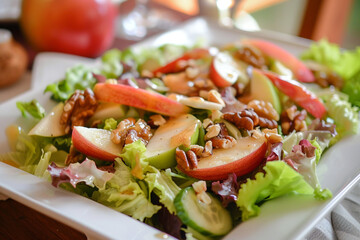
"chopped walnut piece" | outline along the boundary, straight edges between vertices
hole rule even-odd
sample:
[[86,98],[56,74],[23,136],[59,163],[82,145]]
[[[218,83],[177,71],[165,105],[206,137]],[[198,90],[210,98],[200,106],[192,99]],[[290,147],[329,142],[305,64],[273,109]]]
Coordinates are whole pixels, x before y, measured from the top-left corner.
[[198,165],[197,157],[195,153],[191,150],[188,150],[186,153],[187,159],[189,163],[190,169],[196,169]]
[[65,132],[68,133],[76,126],[84,126],[86,121],[94,114],[98,104],[94,94],[91,89],[85,89],[84,91],[76,90],[73,94],[65,103],[62,115],[59,123],[65,127]]
[[207,157],[211,155],[212,155],[212,151],[213,147],[212,145],[212,141],[206,141],[204,148],[204,150],[201,156],[202,157]]
[[242,128],[248,130],[248,131],[252,130],[257,126],[259,126],[263,128],[275,128],[278,126],[276,121],[272,119],[268,119],[264,117],[259,117],[257,113],[251,108],[248,108],[244,110],[239,112],[230,112],[226,113],[223,115],[223,119],[235,124],[236,127],[240,129]]
[[272,144],[281,142],[283,139],[281,135],[279,134],[278,133],[276,128],[274,129],[264,129],[263,132],[265,134],[265,138],[266,138],[268,142]]
[[224,149],[233,148],[231,147],[235,146],[236,142],[235,138],[232,137],[228,135],[229,136],[215,137],[211,139],[211,140],[213,147],[213,148]]
[[199,145],[190,145],[190,150],[193,151],[198,158],[204,157],[208,157],[208,156],[212,155],[212,143],[210,140],[206,142],[205,147],[203,147]]
[[297,106],[291,106],[291,107],[282,112],[280,117],[282,130],[283,134],[286,135],[290,134],[293,131],[305,131],[307,130],[307,126],[305,121],[307,114],[306,110],[302,109],[304,110],[298,111],[296,107]]
[[265,68],[266,66],[265,58],[264,57],[261,53],[261,52],[253,48],[248,46],[244,46],[236,51],[234,55],[234,57],[243,61],[257,68]]
[[154,115],[150,116],[150,121],[148,121],[148,124],[152,127],[158,127],[166,123],[166,120],[160,115]]
[[204,181],[200,181],[193,183],[192,186],[195,192],[198,199],[202,202],[206,204],[210,204],[211,203],[211,199],[207,193],[206,192],[207,188],[206,186],[206,182]]
[[206,141],[207,140],[217,136],[220,132],[221,128],[219,124],[213,124],[215,125],[211,125],[206,128],[207,133],[206,133],[204,137]]
[[77,151],[73,145],[71,145],[69,153],[66,158],[65,163],[67,165],[72,164],[70,163],[75,163],[80,162],[85,159],[85,156],[81,153]]
[[204,147],[203,147],[199,145],[190,145],[190,150],[194,152],[195,153],[197,157],[201,157],[202,154],[204,150]]
[[207,118],[203,120],[203,126],[205,129],[209,126],[214,124],[213,123],[211,119]]
[[225,103],[221,97],[220,93],[218,91],[214,90],[210,90],[208,93],[208,97],[207,100],[211,102],[217,103],[223,106],[224,107],[225,107]]
[[176,160],[178,165],[185,170],[190,170],[190,165],[187,159],[187,157],[185,151],[178,148],[176,148]]
[[254,110],[258,115],[259,117],[263,117],[268,119],[278,121],[279,119],[279,115],[270,102],[266,102],[261,100],[252,100],[246,105],[250,108],[254,109]]
[[146,145],[151,138],[152,136],[151,130],[150,126],[144,121],[145,120],[139,119],[136,123],[134,118],[127,118],[122,121],[118,124],[117,128],[112,131],[111,136],[111,141],[116,144],[120,144],[122,146],[128,144],[130,144],[138,140],[140,140]]

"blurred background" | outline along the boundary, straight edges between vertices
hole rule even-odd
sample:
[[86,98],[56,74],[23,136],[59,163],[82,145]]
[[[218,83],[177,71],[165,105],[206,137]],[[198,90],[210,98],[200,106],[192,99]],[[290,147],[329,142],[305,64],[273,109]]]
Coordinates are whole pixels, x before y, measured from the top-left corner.
[[0,102],[27,90],[31,88],[31,71],[35,57],[40,52],[46,51],[67,53],[92,58],[99,57],[106,50],[112,48],[123,49],[150,36],[169,30],[186,21],[196,17],[203,17],[226,27],[253,31],[266,30],[283,33],[313,40],[318,40],[324,38],[345,48],[352,49],[360,45],[360,0],[209,0],[72,0],[0,0]]
[[[345,48],[352,49],[360,45],[360,0],[227,0],[0,0],[0,104],[10,98],[30,89],[32,64],[37,54],[42,51],[52,51],[69,53],[92,58],[98,57],[109,48],[116,48],[123,49],[150,36],[172,29],[183,22],[196,17],[203,17],[230,28],[238,28],[254,31],[262,29],[274,31],[314,40],[318,40],[324,38]],[[66,233],[74,239],[85,239],[84,235],[74,230],[12,200],[9,199],[0,203],[0,211],[6,219],[7,224],[3,226],[8,231],[16,232],[19,224],[28,225],[35,217],[39,232],[33,229],[32,233],[43,233],[42,225],[55,226],[47,231],[53,231],[55,235]],[[20,234],[18,239],[25,239]],[[34,239],[38,239],[38,235],[34,235]]]

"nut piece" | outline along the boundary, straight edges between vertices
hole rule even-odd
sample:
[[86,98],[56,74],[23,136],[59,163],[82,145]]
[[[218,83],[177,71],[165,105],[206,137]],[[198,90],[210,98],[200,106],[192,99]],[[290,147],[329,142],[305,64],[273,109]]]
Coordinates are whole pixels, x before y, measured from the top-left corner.
[[148,124],[155,127],[158,127],[166,123],[166,120],[160,115],[154,115],[150,116],[150,122],[149,120]]
[[190,150],[186,152],[185,151],[178,148],[176,148],[176,158],[177,164],[181,167],[186,170],[194,169],[197,168],[198,163],[196,154],[191,150]]
[[93,92],[91,89],[85,89],[84,91],[76,90],[73,94],[65,103],[62,115],[59,123],[65,127],[65,132],[68,133],[76,126],[84,126],[86,121],[94,114],[97,107],[98,106],[97,101]]
[[85,156],[81,153],[77,151],[73,145],[71,145],[69,153],[66,158],[65,163],[67,165],[72,164],[70,163],[75,163],[80,162],[85,159]]
[[307,114],[306,110],[298,111],[295,105],[294,105],[282,112],[280,117],[282,130],[283,134],[286,135],[290,134],[293,131],[305,131],[307,130],[307,126],[305,121]]
[[214,124],[213,123],[211,119],[207,118],[203,120],[203,126],[205,129],[209,126]]
[[224,149],[232,148],[236,143],[236,142],[235,138],[232,137],[228,135],[229,136],[215,137],[211,139],[211,140],[213,147],[213,148]]
[[205,144],[204,150],[201,156],[203,157],[207,157],[211,155],[212,155],[213,151],[212,153],[213,146],[212,145],[212,141],[207,141]]
[[122,121],[118,124],[117,128],[112,131],[111,136],[111,141],[116,144],[120,144],[121,146],[132,143],[138,140],[140,140],[146,145],[151,138],[152,136],[151,129],[150,127],[144,120],[140,119],[135,123],[135,119],[133,118],[127,118]]
[[207,100],[213,102],[217,103],[223,106],[224,107],[225,107],[225,103],[222,98],[219,92],[215,90],[211,90],[208,92],[208,96]]
[[178,165],[182,168],[186,170],[190,170],[190,165],[187,159],[187,157],[185,151],[181,150],[178,148],[176,148],[176,160]]
[[192,186],[195,192],[198,199],[202,202],[206,204],[210,204],[211,203],[211,199],[208,194],[206,194],[207,187],[206,186],[206,182],[204,181],[200,181],[193,183]]
[[279,115],[270,102],[261,101],[257,100],[252,100],[247,104],[249,108],[253,108],[256,113],[257,113],[259,117],[263,117],[268,119],[278,121],[279,119]]
[[234,57],[243,61],[257,68],[264,68],[266,64],[265,59],[262,55],[261,52],[253,48],[248,46],[244,46],[235,52],[235,56]]
[[283,140],[281,135],[279,135],[276,128],[274,129],[264,129],[263,132],[265,134],[265,138],[266,138],[268,142],[272,144],[281,142]]
[[214,124],[216,125],[211,125],[206,128],[207,132],[204,137],[206,141],[207,140],[217,136],[220,132],[221,128],[219,124]]

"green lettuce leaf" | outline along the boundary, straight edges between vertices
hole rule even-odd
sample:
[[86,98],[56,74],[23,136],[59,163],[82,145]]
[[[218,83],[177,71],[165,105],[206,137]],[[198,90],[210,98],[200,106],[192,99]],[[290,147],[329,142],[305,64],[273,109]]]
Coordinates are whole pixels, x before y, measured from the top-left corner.
[[105,188],[94,192],[92,196],[93,199],[113,209],[133,217],[134,218],[142,221],[146,218],[152,217],[161,207],[153,204],[149,200],[147,194],[143,191],[141,187],[131,173],[131,169],[123,163],[121,159],[116,159],[114,176],[106,184]]
[[102,61],[102,65],[101,74],[105,76],[107,78],[116,78],[120,76],[122,74],[123,70],[123,66],[121,62],[122,60],[122,53],[120,50],[116,49],[112,49],[106,52],[105,52],[101,59]]
[[38,119],[42,119],[45,115],[45,110],[36,99],[31,100],[33,101],[25,102],[20,102],[20,101],[16,103],[17,108],[21,111],[23,117],[27,117],[27,113],[28,113],[33,117]]
[[52,153],[57,152],[57,151],[56,147],[50,144],[43,149],[42,150],[42,154],[40,159],[38,163],[34,169],[34,175],[39,177],[42,178],[49,179],[50,176],[47,170],[47,168],[50,163],[50,161]]
[[107,118],[109,119],[105,119],[104,124],[104,125],[103,129],[111,131],[112,130],[116,129],[117,125],[118,125],[117,121],[113,118]]
[[242,212],[242,220],[244,221],[259,214],[260,208],[258,205],[266,201],[285,195],[298,194],[307,195],[311,195],[314,193],[314,189],[306,182],[302,176],[283,161],[271,161],[266,163],[264,169],[265,173],[259,171],[255,176],[255,180],[248,179],[246,183],[242,184],[239,190],[238,197],[236,203]]
[[47,86],[44,92],[52,92],[52,99],[59,102],[67,100],[74,92],[76,89],[83,90],[87,88],[91,88],[92,89],[96,82],[96,80],[91,72],[97,73],[97,70],[88,68],[82,65],[78,65],[67,70],[66,72],[65,79],[55,83],[53,83]]
[[331,69],[340,75],[345,81],[342,91],[348,95],[349,95],[349,101],[355,105],[360,106],[360,47],[358,47],[354,50],[348,50],[342,51],[336,44],[332,44],[325,40],[320,41],[312,44],[309,49],[302,54],[301,58],[304,60],[311,60],[322,64]]
[[339,134],[332,140],[332,144],[343,137],[348,135],[357,134],[359,130],[359,119],[358,110],[356,107],[352,107],[350,103],[345,100],[341,99],[336,93],[324,99],[323,97],[326,108],[327,108],[329,117],[333,119],[336,126],[336,130]]
[[170,168],[165,171],[161,171],[154,167],[150,166],[147,169],[148,171],[145,176],[144,181],[148,184],[149,192],[153,192],[159,197],[159,201],[168,209],[170,213],[175,214],[175,207],[173,203],[175,197],[181,189],[172,179]]
[[145,145],[144,144],[141,140],[138,140],[138,141],[128,144],[123,148],[123,152],[120,156],[123,160],[127,166],[129,166],[131,170],[131,174],[135,177],[139,179],[143,179],[144,177],[144,170],[149,164],[148,162],[144,160],[144,158],[143,154],[145,153],[146,149]]

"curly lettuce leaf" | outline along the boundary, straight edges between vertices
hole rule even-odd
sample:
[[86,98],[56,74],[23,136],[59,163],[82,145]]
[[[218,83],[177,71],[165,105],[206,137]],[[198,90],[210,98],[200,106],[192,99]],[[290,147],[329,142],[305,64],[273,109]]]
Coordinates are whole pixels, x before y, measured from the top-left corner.
[[113,174],[106,171],[99,170],[96,166],[95,162],[86,158],[82,163],[73,163],[66,167],[58,167],[55,163],[51,163],[47,168],[51,176],[52,180],[52,184],[57,188],[61,183],[65,182],[69,182],[75,188],[78,183],[83,182],[87,185],[92,187],[96,187],[100,189],[104,189],[106,182],[110,180],[113,176]]
[[156,205],[152,204],[147,195],[139,184],[133,176],[129,167],[125,165],[121,159],[117,158],[115,165],[115,172],[113,177],[106,184],[105,188],[94,192],[92,196],[93,199],[113,209],[133,217],[134,218],[142,221],[146,218],[152,217],[161,207]]
[[229,203],[234,202],[236,202],[237,198],[237,194],[240,186],[239,185],[237,181],[237,177],[235,173],[231,173],[233,174],[229,174],[228,178],[226,180],[220,181],[212,182],[211,189],[213,192],[221,197],[221,201],[224,207],[227,207]]
[[144,170],[149,164],[148,162],[144,160],[144,154],[146,150],[144,143],[140,140],[137,141],[130,144],[126,144],[124,148],[123,147],[123,152],[120,156],[123,160],[127,166],[129,166],[131,170],[131,174],[135,177],[139,179],[144,179]]
[[316,143],[316,140],[313,140],[314,146],[308,139],[302,139],[298,145],[293,146],[292,152],[284,157],[284,161],[288,163],[298,172],[302,175],[307,182],[314,188],[314,197],[317,199],[327,199],[332,197],[331,192],[327,189],[322,189],[316,173],[316,169],[317,163],[320,159],[322,150],[319,144]]
[[45,115],[45,110],[36,99],[34,99],[28,102],[19,102],[21,101],[16,102],[17,109],[18,108],[21,112],[23,117],[25,118],[27,117],[27,113],[31,115],[33,117],[37,119],[42,119]]
[[50,84],[47,86],[44,92],[52,92],[52,99],[59,102],[67,100],[74,92],[76,89],[83,90],[87,88],[91,88],[92,89],[96,82],[96,80],[92,73],[97,70],[88,68],[82,65],[78,65],[67,70],[66,74],[64,79],[58,82]]
[[147,184],[149,189],[149,192],[153,192],[159,197],[159,201],[166,207],[171,214],[175,214],[175,207],[173,203],[175,197],[181,189],[172,179],[170,169],[165,171],[161,171],[154,167],[150,166],[146,169],[148,170],[144,179]]
[[283,161],[268,161],[264,167],[264,172],[259,172],[255,175],[255,179],[248,179],[246,183],[242,184],[239,191],[236,203],[242,212],[242,220],[244,221],[259,214],[260,208],[258,205],[266,201],[285,195],[299,194],[306,195],[311,195],[314,193],[314,189],[308,184],[302,176]]
[[123,72],[123,66],[121,62],[122,60],[122,53],[120,50],[116,49],[112,49],[108,51],[104,53],[104,54],[101,58],[102,62],[102,66],[101,73],[103,75],[107,78],[116,78],[120,76]]
[[309,49],[302,54],[301,58],[304,60],[311,60],[322,64],[331,69],[340,75],[345,81],[343,88],[340,90],[349,95],[349,102],[357,106],[360,106],[360,47],[358,47],[354,50],[341,51],[341,49],[336,44],[332,44],[325,40],[320,41],[312,44]]
[[333,94],[327,98],[324,98],[324,102],[327,109],[329,117],[333,119],[336,126],[336,130],[338,134],[332,141],[338,140],[347,135],[357,134],[359,130],[359,119],[358,110],[356,107],[352,107],[350,103],[345,100],[341,99],[337,94]]

